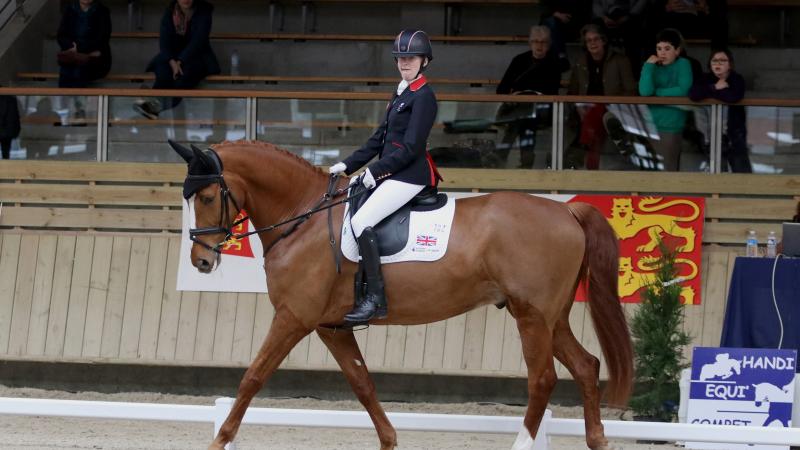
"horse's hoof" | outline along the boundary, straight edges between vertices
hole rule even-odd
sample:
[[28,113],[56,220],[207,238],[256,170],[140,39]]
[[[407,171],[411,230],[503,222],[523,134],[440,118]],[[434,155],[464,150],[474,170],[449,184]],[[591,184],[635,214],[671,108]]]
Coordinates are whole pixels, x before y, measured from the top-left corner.
[[224,450],[224,446],[216,443],[213,443],[209,445],[208,450]]

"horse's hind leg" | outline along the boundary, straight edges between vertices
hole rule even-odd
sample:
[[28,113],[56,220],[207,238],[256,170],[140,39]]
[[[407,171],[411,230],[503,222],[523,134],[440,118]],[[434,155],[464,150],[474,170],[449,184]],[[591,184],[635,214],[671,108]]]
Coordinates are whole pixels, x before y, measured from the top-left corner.
[[317,332],[336,360],[355,394],[367,411],[373,422],[379,437],[381,445],[381,450],[393,450],[397,444],[396,433],[377,398],[374,384],[371,379],[352,331],[337,331],[328,329],[318,328]]
[[526,314],[517,314],[517,325],[522,343],[522,349],[528,372],[528,406],[524,420],[524,424],[531,437],[535,438],[556,380],[552,349],[552,331],[542,316],[537,312]]
[[276,312],[267,336],[254,360],[245,373],[239,387],[237,397],[228,416],[222,425],[216,437],[210,446],[208,450],[223,450],[224,446],[234,439],[246,410],[253,397],[263,386],[267,379],[276,369],[292,348],[304,337],[310,332],[288,309],[281,309]]
[[572,333],[567,319],[560,319],[556,324],[554,331],[553,349],[556,358],[566,366],[579,386],[583,399],[587,446],[593,450],[604,450],[609,448],[604,433],[604,429],[600,419],[599,394],[598,384],[600,363],[598,359],[584,349]]

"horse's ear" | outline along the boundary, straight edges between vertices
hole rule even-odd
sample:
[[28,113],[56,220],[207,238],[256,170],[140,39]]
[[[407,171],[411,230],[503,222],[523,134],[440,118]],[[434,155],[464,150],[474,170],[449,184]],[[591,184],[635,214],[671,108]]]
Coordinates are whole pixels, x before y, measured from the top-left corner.
[[188,164],[194,156],[194,154],[192,150],[168,138],[168,143],[175,152],[178,153]]
[[190,145],[193,156],[197,161],[202,162],[205,166],[210,167],[210,166],[207,159],[201,150],[197,147],[191,144]]

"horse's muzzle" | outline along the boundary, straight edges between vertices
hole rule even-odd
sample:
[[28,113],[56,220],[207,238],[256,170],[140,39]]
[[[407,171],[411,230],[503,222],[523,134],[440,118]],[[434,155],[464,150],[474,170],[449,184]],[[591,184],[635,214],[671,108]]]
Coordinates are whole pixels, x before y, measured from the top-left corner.
[[199,272],[207,274],[212,271],[214,265],[214,261],[203,258],[198,258],[200,259],[195,260],[194,265],[198,270]]

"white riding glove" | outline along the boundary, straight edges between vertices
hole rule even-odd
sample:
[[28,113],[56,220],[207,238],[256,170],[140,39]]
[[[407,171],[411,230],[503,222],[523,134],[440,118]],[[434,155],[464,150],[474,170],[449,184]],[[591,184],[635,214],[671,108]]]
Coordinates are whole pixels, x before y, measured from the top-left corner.
[[363,185],[368,189],[372,189],[376,186],[376,182],[374,178],[369,169],[366,169],[363,176]]
[[337,162],[337,163],[330,167],[329,170],[329,174],[334,175],[340,174],[345,172],[347,170],[347,166],[342,162]]

